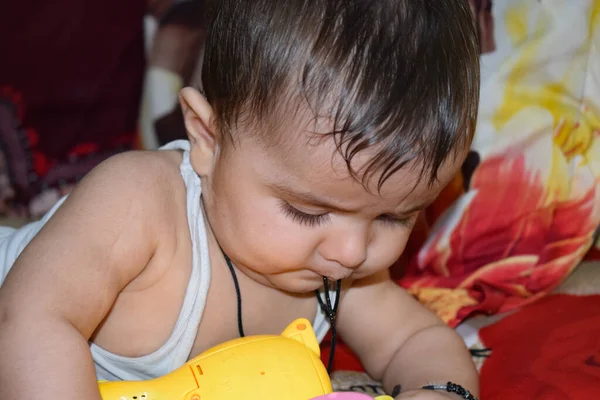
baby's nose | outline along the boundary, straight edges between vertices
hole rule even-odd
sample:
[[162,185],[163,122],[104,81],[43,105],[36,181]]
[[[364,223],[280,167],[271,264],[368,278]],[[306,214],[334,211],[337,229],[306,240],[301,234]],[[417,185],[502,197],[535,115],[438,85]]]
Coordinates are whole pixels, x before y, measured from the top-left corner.
[[321,253],[323,257],[329,261],[334,261],[346,268],[355,269],[359,267],[366,261],[367,255],[367,234],[361,230],[352,230],[330,237],[322,244]]
[[349,244],[340,249],[339,254],[336,261],[343,266],[350,269],[355,269],[361,266],[365,262],[366,258],[366,248],[363,244],[363,246]]

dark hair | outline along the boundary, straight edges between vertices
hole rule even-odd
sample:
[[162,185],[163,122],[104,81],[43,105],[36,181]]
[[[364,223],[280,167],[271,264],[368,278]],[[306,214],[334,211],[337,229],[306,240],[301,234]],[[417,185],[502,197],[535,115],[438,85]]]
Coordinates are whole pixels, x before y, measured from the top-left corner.
[[351,159],[361,151],[376,145],[378,151],[361,172],[363,182],[379,171],[378,188],[392,174],[412,160],[419,159],[423,166],[421,175],[428,172],[430,185],[436,180],[439,167],[452,152],[470,145],[475,127],[479,96],[479,50],[478,39],[468,0],[216,0],[209,6],[208,29],[203,70],[203,88],[208,100],[215,109],[217,127],[232,134],[241,121],[256,122],[277,114],[276,110],[292,98],[307,101],[314,114],[329,115],[334,121],[333,135],[340,153],[355,176],[359,173],[350,167]]

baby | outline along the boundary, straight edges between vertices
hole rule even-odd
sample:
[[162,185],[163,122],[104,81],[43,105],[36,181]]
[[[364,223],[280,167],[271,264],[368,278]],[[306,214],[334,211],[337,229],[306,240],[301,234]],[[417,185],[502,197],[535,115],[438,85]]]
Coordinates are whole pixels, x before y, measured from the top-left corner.
[[147,379],[167,374],[206,349],[241,335],[278,334],[296,317],[311,319],[320,340],[333,327],[359,356],[368,373],[399,399],[468,399],[460,387],[478,394],[477,375],[462,339],[391,280],[387,269],[400,257],[419,211],[432,202],[461,166],[473,135],[478,103],[478,43],[467,0],[220,0],[211,8],[203,71],[203,92],[185,87],[180,97],[189,140],[172,142],[159,151],[133,152],[115,156],[95,169],[43,219],[18,230],[0,229],[0,383],[0,397],[4,400],[40,398],[98,400],[97,379]]

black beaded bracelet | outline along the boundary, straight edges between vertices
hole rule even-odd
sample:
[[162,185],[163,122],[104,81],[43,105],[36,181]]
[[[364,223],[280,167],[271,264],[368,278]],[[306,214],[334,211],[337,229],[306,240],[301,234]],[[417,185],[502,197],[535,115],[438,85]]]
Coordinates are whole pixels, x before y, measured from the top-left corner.
[[471,394],[468,390],[457,384],[449,382],[445,385],[427,385],[422,387],[422,389],[431,390],[441,390],[456,394],[466,400],[477,400],[477,398]]

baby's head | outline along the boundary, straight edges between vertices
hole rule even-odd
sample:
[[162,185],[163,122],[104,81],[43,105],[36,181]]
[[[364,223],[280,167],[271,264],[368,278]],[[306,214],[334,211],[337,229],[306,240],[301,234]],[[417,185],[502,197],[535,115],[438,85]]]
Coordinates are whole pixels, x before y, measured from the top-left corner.
[[238,267],[265,284],[292,291],[309,291],[319,286],[321,274],[336,279],[349,276],[364,277],[390,266],[401,254],[418,211],[432,201],[459,168],[473,136],[477,111],[479,83],[478,43],[468,0],[288,0],[216,0],[210,14],[203,69],[203,96],[191,88],[182,91],[182,103],[192,146],[192,164],[203,180],[203,197],[206,214],[218,242]]

